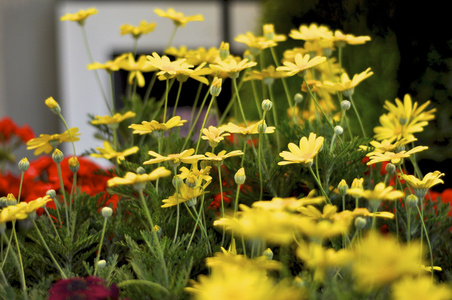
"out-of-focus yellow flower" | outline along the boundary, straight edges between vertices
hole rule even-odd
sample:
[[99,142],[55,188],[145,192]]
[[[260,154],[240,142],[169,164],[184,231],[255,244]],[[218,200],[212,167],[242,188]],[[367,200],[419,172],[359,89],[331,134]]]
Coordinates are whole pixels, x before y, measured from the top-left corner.
[[246,178],[245,169],[242,167],[237,170],[237,171],[234,175],[234,180],[237,185],[243,185],[246,180]]
[[369,200],[376,200],[380,201],[389,200],[395,200],[404,196],[404,192],[396,190],[391,186],[386,187],[384,183],[382,182],[376,185],[373,190],[367,190],[356,188],[351,188],[347,190],[347,194],[358,196],[365,198]]
[[318,153],[324,142],[324,137],[317,137],[315,133],[311,132],[309,138],[303,137],[301,138],[298,146],[293,143],[289,143],[288,147],[290,151],[284,151],[279,154],[284,160],[279,162],[278,161],[278,165],[285,165],[289,164],[300,163],[307,166],[311,166],[314,158]]
[[212,181],[212,177],[209,174],[212,167],[210,166],[205,166],[207,167],[201,169],[200,171],[198,168],[197,163],[192,164],[190,171],[189,169],[185,167],[181,167],[179,170],[181,173],[177,175],[179,178],[184,179],[189,183],[194,183],[193,186],[201,186],[203,181],[207,184],[208,184]]
[[239,214],[238,218],[234,218],[230,217],[221,219],[214,222],[214,226],[223,226],[226,230],[235,232],[237,234],[241,234],[246,238],[260,238],[266,240],[267,242],[274,243],[281,245],[286,245],[292,242],[298,217],[294,214],[283,211],[272,211],[264,209],[252,208],[240,204],[240,209],[242,210]]
[[420,245],[418,241],[412,241],[407,245],[399,243],[396,238],[387,235],[382,236],[376,232],[372,232],[359,243],[355,247],[354,263],[352,269],[355,280],[356,287],[362,291],[372,291],[393,282],[401,277],[409,275],[418,275],[420,258],[424,257]]
[[331,38],[332,36],[332,32],[327,26],[321,25],[320,26],[314,23],[313,23],[308,26],[306,25],[301,25],[298,30],[294,29],[290,31],[289,35],[292,39],[310,41],[325,39]]
[[173,61],[170,60],[168,56],[165,55],[160,57],[159,53],[153,52],[152,55],[148,55],[147,58],[148,62],[155,68],[161,71],[157,72],[157,76],[161,76],[160,80],[168,79],[173,77],[183,72],[187,72],[193,66],[186,63],[186,59],[180,59]]
[[59,105],[57,101],[55,101],[53,97],[50,97],[45,100],[45,102],[46,106],[51,109],[53,110],[54,109],[58,107],[59,107]]
[[325,278],[325,274],[328,269],[336,269],[342,267],[347,266],[351,264],[353,260],[353,253],[347,249],[342,249],[337,251],[332,248],[325,248],[321,245],[316,243],[308,243],[301,241],[296,251],[297,256],[303,261],[307,268],[315,272],[314,273],[313,280],[319,282],[323,282]]
[[97,154],[99,153],[92,153],[91,156],[94,157],[104,158],[109,160],[115,158],[118,164],[123,160],[125,160],[125,157],[136,153],[139,149],[137,146],[127,149],[121,152],[116,152],[108,141],[104,141],[103,145],[104,147],[103,149],[99,147],[95,149],[101,153]]
[[255,62],[251,62],[247,59],[246,58],[238,62],[233,58],[224,60],[217,59],[215,63],[209,66],[212,70],[227,73],[230,78],[237,78],[239,74],[239,72],[245,69],[253,67],[257,65],[257,63]]
[[412,188],[417,189],[429,189],[434,186],[438,184],[442,184],[445,182],[441,179],[441,177],[445,175],[446,174],[439,172],[441,171],[435,171],[429,173],[424,176],[422,180],[421,180],[416,177],[412,175],[402,174],[400,174],[400,178],[406,181]]
[[61,17],[60,20],[61,21],[76,21],[80,24],[83,25],[83,22],[90,16],[98,13],[98,10],[95,8],[90,8],[86,10],[81,10],[74,14],[72,14],[68,13]]
[[[231,133],[235,133],[245,135],[255,134],[259,134],[258,127],[262,122],[262,120],[257,122],[246,127],[242,127],[230,122],[226,125],[222,125],[220,128],[227,132]],[[268,126],[265,131],[264,133],[272,133],[276,130],[274,126]]]
[[167,156],[163,156],[153,151],[149,151],[148,154],[156,158],[154,158],[144,162],[142,163],[146,165],[149,164],[153,164],[162,162],[167,161],[174,165],[178,165],[182,162],[183,163],[187,163],[192,164],[196,162],[200,159],[204,157],[205,156],[201,154],[193,155],[195,151],[193,148],[192,148],[185,150],[180,153],[174,154],[170,154]]
[[388,140],[383,140],[379,142],[375,140],[370,142],[371,147],[363,145],[362,144],[359,148],[365,151],[368,151],[373,150],[367,154],[365,155],[369,157],[373,155],[376,153],[395,152],[397,152],[397,149],[402,149],[402,147],[417,140],[417,139],[413,137],[413,138],[409,139],[403,138],[395,142],[394,143]]
[[421,123],[429,121],[434,119],[434,114],[436,111],[436,107],[426,112],[425,110],[430,103],[430,100],[426,101],[425,103],[418,107],[418,103],[416,102],[413,103],[410,94],[405,94],[403,102],[398,98],[395,99],[396,105],[386,100],[384,107],[387,110],[400,120],[400,124],[415,123]]
[[98,62],[94,62],[87,65],[87,70],[103,69],[107,71],[110,74],[114,72],[119,70],[120,66],[119,65],[120,62],[126,58],[130,54],[126,53],[123,53],[115,58],[113,61],[108,61],[104,64]]
[[39,208],[42,207],[48,202],[52,201],[52,200],[47,194],[46,196],[37,198],[37,199],[27,202],[29,203],[22,202],[17,205],[24,205],[24,210],[22,210],[28,214],[31,213],[35,211]]
[[252,207],[257,207],[262,209],[273,210],[285,210],[294,212],[299,208],[304,206],[320,204],[325,202],[325,197],[321,196],[316,196],[312,195],[315,193],[309,193],[309,195],[305,197],[298,199],[294,197],[285,198],[275,197],[270,201],[255,201],[252,205]]
[[50,135],[46,134],[42,134],[37,138],[30,139],[27,143],[27,150],[35,149],[34,155],[38,155],[42,153],[49,153],[62,142],[71,142],[71,137],[74,142],[79,140],[78,136],[80,135],[77,128],[70,128],[69,131],[66,131],[60,134],[56,134]]
[[[8,206],[0,210],[0,224],[16,220],[22,220],[27,218],[28,217],[28,213],[26,211],[26,207],[23,205],[19,203],[20,204],[12,205]],[[20,202],[24,204],[26,203],[22,202]]]
[[286,35],[280,34],[276,34],[274,28],[274,24],[264,24],[263,27],[264,38],[267,40],[270,40],[274,42],[281,42],[286,41],[287,38]]
[[445,284],[435,284],[430,277],[426,276],[419,277],[417,276],[407,276],[402,279],[396,282],[391,285],[391,299],[398,300],[420,300],[424,299],[435,300],[447,300],[452,299],[452,289]]
[[248,32],[245,34],[241,34],[237,36],[234,40],[237,42],[243,43],[247,45],[250,48],[258,50],[261,50],[276,46],[278,44],[272,40],[267,40],[263,37],[258,37],[253,34],[254,33]]
[[134,129],[133,134],[139,134],[141,135],[151,133],[155,131],[162,132],[171,129],[171,128],[183,126],[183,124],[187,122],[186,120],[181,120],[180,116],[176,116],[163,123],[158,123],[160,122],[154,120],[150,122],[147,121],[143,121],[142,124],[133,124],[128,127]]
[[260,80],[264,82],[266,84],[272,84],[274,80],[274,79],[278,79],[287,76],[287,73],[282,71],[276,71],[275,67],[271,65],[268,67],[260,71],[254,70],[251,72],[247,72],[244,81],[255,80]]
[[168,18],[172,20],[174,22],[175,26],[180,26],[185,27],[186,23],[194,21],[204,21],[204,17],[200,14],[191,16],[186,16],[181,12],[176,12],[173,8],[169,8],[166,12],[164,10],[160,9],[154,9],[154,11],[158,16]]
[[142,20],[138,26],[134,26],[129,24],[125,24],[120,27],[120,34],[123,35],[130,34],[136,39],[140,37],[142,35],[152,32],[155,28],[157,24],[155,23],[149,23],[146,21]]
[[185,58],[187,63],[193,65],[198,65],[204,62],[209,64],[214,63],[219,57],[219,49],[214,47],[207,49],[203,48],[205,47],[201,47],[195,50],[189,50],[184,57]]
[[325,81],[323,85],[324,88],[338,92],[352,92],[353,94],[353,89],[361,82],[369,77],[373,75],[371,68],[367,68],[364,72],[357,74],[354,75],[352,79],[350,79],[347,73],[343,72],[340,79],[340,82],[335,82]]
[[145,183],[149,181],[154,181],[160,178],[167,177],[171,175],[171,171],[168,170],[164,167],[159,167],[154,170],[149,174],[138,174],[131,172],[127,172],[124,177],[116,177],[109,179],[107,183],[109,187],[120,185],[139,185]]
[[128,55],[123,57],[123,59],[117,61],[117,65],[122,69],[129,71],[128,82],[129,84],[133,84],[133,80],[136,78],[139,87],[143,87],[145,84],[145,80],[142,72],[148,72],[154,71],[158,70],[147,60],[145,55],[141,55],[136,62],[132,53],[128,53]]
[[338,47],[342,47],[346,44],[352,45],[356,45],[363,44],[371,40],[370,36],[355,36],[351,34],[347,34],[341,33],[343,32],[339,30],[335,30],[334,35],[328,38],[332,40],[337,46]]
[[320,219],[316,220],[315,218],[307,217],[299,217],[297,224],[297,232],[307,237],[312,241],[321,244],[323,240],[332,238],[333,237],[340,236],[348,233],[350,226],[350,221],[347,219],[338,219],[333,221],[332,219]]
[[391,142],[405,138],[409,140],[415,140],[414,133],[421,132],[423,131],[423,127],[427,125],[427,122],[419,122],[421,123],[411,122],[401,126],[400,121],[395,115],[388,113],[390,114],[384,114],[380,116],[379,121],[381,125],[374,128],[374,138],[377,140],[388,140]]
[[407,158],[411,155],[428,149],[428,147],[426,146],[418,146],[414,148],[413,148],[408,151],[403,150],[399,152],[396,153],[387,151],[388,152],[382,153],[374,153],[368,158],[370,159],[367,165],[371,165],[380,162],[386,162],[384,161],[390,162],[395,165],[397,165],[401,163],[403,159],[403,158]]
[[117,113],[115,115],[111,116],[108,115],[104,116],[95,116],[94,120],[91,121],[91,124],[96,125],[104,124],[105,125],[114,124],[118,124],[127,119],[132,118],[136,116],[136,113],[131,111],[127,111],[125,114]]
[[285,65],[276,68],[276,71],[286,72],[288,76],[292,76],[296,74],[299,74],[303,76],[306,75],[306,70],[307,70],[326,61],[326,57],[320,56],[316,56],[311,59],[311,56],[308,54],[304,55],[304,56],[300,54],[296,54],[294,59],[294,63],[286,61],[283,64]]
[[[185,202],[192,201],[194,205],[195,204],[197,200],[196,199],[200,196],[206,193],[203,186],[197,186],[191,187],[185,183],[182,183],[178,188],[178,193],[176,193],[168,198],[161,201],[164,203],[161,207],[164,208],[175,206],[179,203],[180,204]],[[191,206],[193,205],[188,205]]]

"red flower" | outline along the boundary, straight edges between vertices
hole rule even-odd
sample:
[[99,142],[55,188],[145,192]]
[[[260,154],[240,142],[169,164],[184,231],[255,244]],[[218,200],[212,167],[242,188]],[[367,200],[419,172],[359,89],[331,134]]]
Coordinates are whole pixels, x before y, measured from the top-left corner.
[[10,139],[15,135],[17,135],[23,142],[27,142],[27,141],[35,136],[33,131],[28,124],[21,127],[18,127],[14,121],[10,118],[8,117],[4,117],[4,118],[0,120],[0,142],[9,142]]
[[86,300],[104,300],[111,299],[109,300],[119,299],[119,289],[115,284],[108,288],[107,283],[104,279],[92,276],[89,277],[85,278],[78,277],[60,280],[53,285],[49,292],[50,294],[49,300],[83,299]]

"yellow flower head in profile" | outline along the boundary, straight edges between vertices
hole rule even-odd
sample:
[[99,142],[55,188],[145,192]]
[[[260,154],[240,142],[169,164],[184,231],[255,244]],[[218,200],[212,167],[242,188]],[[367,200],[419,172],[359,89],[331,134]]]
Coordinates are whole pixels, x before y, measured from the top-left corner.
[[255,80],[260,80],[264,82],[265,84],[269,85],[273,84],[275,78],[276,79],[277,79],[288,76],[286,72],[278,71],[276,71],[275,67],[271,65],[270,66],[266,68],[259,71],[255,70],[251,72],[247,72],[244,81]]
[[298,74],[302,76],[306,75],[306,71],[309,69],[326,61],[326,57],[320,56],[316,56],[311,59],[311,56],[308,54],[304,55],[297,53],[294,59],[294,63],[287,61],[283,62],[284,66],[276,67],[276,71],[286,72],[288,76],[292,76]]
[[205,193],[204,191],[204,187],[203,186],[199,186],[191,187],[185,183],[183,183],[179,186],[178,191],[178,193],[176,193],[168,198],[161,201],[164,203],[161,207],[164,208],[175,206],[178,204],[190,201],[195,202],[197,198]]
[[290,30],[289,36],[293,39],[299,40],[312,41],[330,38],[332,36],[332,32],[331,31],[327,26],[321,25],[320,26],[314,23],[313,23],[308,26],[306,25],[301,25],[298,30],[294,29]]
[[293,212],[297,210],[298,208],[303,207],[307,205],[315,205],[320,204],[325,202],[325,197],[321,196],[317,197],[310,193],[308,196],[298,199],[295,197],[283,198],[275,197],[270,201],[257,201],[253,202],[252,207],[255,207],[263,209],[272,210],[284,210]]
[[81,25],[83,25],[84,21],[90,16],[98,13],[98,10],[95,8],[90,8],[86,10],[81,10],[74,14],[66,13],[68,14],[66,14],[60,18],[60,21],[76,21]]
[[324,137],[317,137],[315,133],[311,132],[309,138],[303,137],[301,138],[298,146],[293,143],[289,143],[288,147],[290,151],[284,151],[279,154],[284,160],[279,162],[278,161],[278,165],[284,165],[298,163],[302,164],[309,167],[312,166],[314,157],[317,155],[324,142]]
[[46,134],[42,134],[37,138],[30,139],[27,143],[27,150],[36,149],[34,153],[36,155],[43,153],[50,153],[57,146],[61,143],[64,142],[78,141],[79,140],[78,136],[81,134],[78,132],[78,128],[70,128],[69,131],[66,131],[60,134],[56,134],[50,135]]
[[403,159],[403,158],[407,158],[411,156],[412,154],[423,151],[428,149],[428,147],[426,146],[418,146],[414,148],[413,148],[408,151],[403,150],[396,153],[387,151],[388,152],[382,153],[374,153],[368,158],[370,159],[367,165],[371,165],[380,162],[386,162],[384,161],[390,162],[395,165],[402,163]]
[[195,155],[193,155],[195,151],[192,147],[189,149],[185,150],[180,153],[174,154],[170,154],[167,156],[163,156],[153,151],[149,151],[148,154],[156,158],[154,158],[147,161],[143,162],[144,165],[158,163],[166,161],[170,162],[173,165],[178,165],[182,162],[183,163],[187,163],[192,164],[196,162],[200,159],[204,157],[205,156],[201,154]]
[[203,160],[221,163],[227,158],[237,156],[243,155],[244,153],[240,150],[235,150],[228,153],[227,152],[226,150],[223,150],[216,154],[208,152],[205,153],[206,157],[204,157],[200,160]]
[[145,81],[144,77],[142,73],[145,72],[149,72],[157,70],[152,64],[151,65],[144,54],[140,56],[136,62],[133,53],[129,53],[120,57],[123,59],[118,59],[117,62],[118,67],[124,70],[129,71],[128,82],[129,84],[133,84],[133,80],[136,78],[139,87],[143,87],[145,85]]
[[180,26],[185,27],[186,23],[194,21],[204,21],[204,17],[200,14],[191,16],[186,16],[181,12],[176,12],[173,8],[169,8],[166,12],[164,10],[160,9],[154,9],[154,11],[158,16],[168,18],[172,20],[177,27]]
[[263,27],[264,38],[267,40],[270,40],[274,42],[281,42],[286,41],[287,38],[286,35],[281,34],[277,34],[275,33],[274,24],[264,24]]
[[156,74],[160,80],[168,79],[173,77],[183,72],[187,72],[194,66],[186,63],[186,59],[180,59],[173,61],[170,60],[168,56],[164,55],[160,57],[159,53],[153,52],[152,55],[148,55],[147,58],[148,62],[155,68],[160,71]]
[[389,236],[382,236],[376,232],[371,233],[364,240],[355,247],[354,261],[352,269],[355,280],[356,286],[359,290],[366,291],[372,291],[392,282],[404,276],[413,275],[419,275],[419,270],[420,258],[424,257],[420,245],[418,241],[411,241],[411,243],[406,245],[399,243],[395,237]]
[[227,73],[230,78],[234,79],[238,77],[239,76],[239,72],[245,69],[253,67],[257,65],[257,63],[255,62],[249,62],[249,60],[245,58],[239,61],[233,58],[222,60],[218,58],[214,64],[210,64],[210,68],[215,71]]
[[127,149],[121,152],[116,152],[108,141],[104,141],[103,145],[104,147],[103,149],[99,147],[95,149],[101,153],[95,153],[91,154],[92,157],[96,157],[108,159],[109,160],[115,158],[118,164],[123,160],[125,160],[125,157],[136,153],[139,149],[137,146]]
[[366,43],[366,42],[371,40],[372,39],[368,36],[357,36],[357,37],[351,34],[346,34],[342,33],[342,31],[336,29],[333,36],[328,39],[330,39],[339,47],[345,46],[345,44],[353,45],[357,45]]
[[404,197],[404,192],[396,190],[391,186],[386,187],[384,183],[382,182],[376,185],[373,190],[367,190],[356,188],[351,188],[347,190],[347,194],[358,196],[365,198],[369,200],[376,200],[380,201],[389,200],[395,200],[399,198]]
[[115,58],[113,61],[107,61],[107,62],[103,64],[98,62],[94,62],[87,65],[87,69],[90,70],[102,69],[106,70],[110,75],[114,72],[119,70],[123,60],[126,59],[129,54],[127,53],[123,53]]
[[180,116],[176,116],[163,123],[159,123],[159,122],[154,120],[150,122],[146,121],[143,121],[142,124],[133,124],[128,127],[134,129],[133,134],[139,134],[141,135],[150,133],[155,131],[159,132],[163,132],[172,128],[176,127],[183,126],[183,124],[187,122],[186,120],[181,120]]
[[366,69],[366,70],[359,74],[355,74],[352,79],[350,79],[346,72],[343,72],[340,79],[340,82],[335,82],[325,81],[323,85],[323,88],[334,91],[347,93],[348,92],[352,94],[353,94],[354,89],[359,83],[373,75],[373,73],[370,68]]
[[[249,47],[249,48],[257,50],[261,50],[276,46],[278,44],[272,40],[267,40],[263,37],[258,37],[253,34],[254,33],[248,32],[245,34],[241,34],[237,36],[234,40],[238,42],[243,43]],[[253,54],[254,50],[252,50]]]
[[[0,224],[16,220],[22,220],[27,218],[28,217],[28,213],[26,211],[26,207],[25,206],[17,204],[8,206],[0,210]],[[24,204],[26,203],[22,202],[20,202]]]
[[52,201],[52,200],[47,194],[46,196],[38,198],[34,200],[27,203],[23,202],[19,203],[19,205],[24,205],[24,209],[23,211],[27,213],[31,213],[35,211],[39,208],[42,207],[48,202]]
[[96,125],[101,125],[101,124],[105,125],[114,124],[118,124],[127,119],[132,118],[136,116],[136,112],[129,111],[123,114],[119,113],[117,113],[112,116],[108,116],[108,115],[101,117],[103,116],[95,116],[94,120],[91,121],[91,124]]
[[159,167],[148,174],[138,174],[131,172],[127,172],[124,177],[116,177],[109,179],[107,183],[109,187],[120,185],[135,185],[142,188],[142,185],[149,181],[154,181],[160,178],[167,177],[171,175],[171,171],[168,170],[164,167]]
[[136,39],[140,37],[140,36],[151,32],[154,31],[155,27],[156,27],[156,23],[149,23],[146,21],[142,20],[138,26],[134,26],[129,24],[125,24],[120,27],[120,34],[123,35],[130,34]]
[[[230,122],[226,125],[222,125],[220,128],[227,132],[232,133],[240,134],[244,135],[259,134],[258,127],[260,126],[258,125],[262,123],[262,120],[259,121],[246,127],[239,126],[231,122]],[[272,133],[276,130],[274,126],[268,126],[265,131],[264,133],[269,134],[267,133]]]
[[412,188],[417,189],[429,189],[434,186],[438,184],[442,184],[445,182],[440,178],[446,174],[439,172],[441,171],[435,171],[429,173],[425,175],[423,179],[421,180],[416,177],[412,175],[402,174],[401,173],[400,178],[406,181]]

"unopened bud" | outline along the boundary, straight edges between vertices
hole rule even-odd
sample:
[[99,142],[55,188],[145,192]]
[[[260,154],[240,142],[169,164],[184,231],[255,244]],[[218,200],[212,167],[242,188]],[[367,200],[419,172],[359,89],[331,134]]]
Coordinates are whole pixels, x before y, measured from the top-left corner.
[[394,164],[390,163],[388,163],[385,168],[385,171],[390,175],[394,174],[396,170],[396,166]]
[[263,27],[264,36],[266,40],[273,40],[274,36],[274,25],[272,24],[264,24]]
[[294,101],[298,104],[302,102],[304,97],[303,96],[301,93],[296,93],[294,97]]
[[46,194],[47,195],[51,198],[54,199],[56,198],[56,191],[52,189],[51,189],[47,191]]
[[345,111],[349,110],[351,106],[351,105],[350,101],[346,100],[343,100],[341,103],[341,109]]
[[212,96],[216,97],[220,94],[222,87],[222,79],[217,77],[214,78],[209,91]]
[[52,155],[52,160],[53,158],[54,162],[58,164],[62,162],[64,158],[64,156],[62,152],[58,149],[55,149]]
[[267,111],[271,110],[272,106],[272,101],[268,100],[270,99],[266,99],[262,101],[262,107],[263,111]]
[[136,174],[137,174],[141,175],[146,173],[146,170],[142,167],[141,166],[136,169]]
[[222,42],[219,49],[219,55],[221,60],[225,60],[230,54],[229,47],[229,43],[223,42]]
[[80,164],[77,158],[78,157],[72,156],[74,157],[69,158],[68,162],[69,168],[70,169],[72,173],[77,173],[77,172],[79,169]]
[[108,207],[103,207],[101,210],[101,214],[104,218],[108,218],[112,216],[113,211],[112,208]]
[[51,109],[52,112],[56,114],[60,114],[61,113],[61,109],[58,103],[58,102],[55,101],[53,97],[50,97],[45,100],[45,102],[46,106]]
[[267,126],[264,120],[263,122],[259,123],[257,127],[258,132],[261,134],[265,133],[265,132],[267,128]]
[[195,197],[196,198],[192,198],[187,201],[186,202],[186,203],[188,207],[192,207],[196,205],[197,203],[197,198]]
[[106,262],[105,260],[99,260],[97,263],[98,268],[101,269],[105,268],[107,263]]
[[12,193],[8,193],[10,194],[7,194],[6,198],[7,202],[7,206],[9,206],[17,204],[17,200],[13,194]]
[[238,185],[243,185],[246,179],[245,171],[243,167],[242,167],[235,173],[234,177],[235,183]]
[[418,204],[419,199],[416,195],[412,194],[410,195],[408,195],[405,199],[406,206],[409,208],[415,208]]
[[25,157],[23,158],[22,158],[18,164],[18,167],[21,172],[26,172],[28,169],[30,165],[30,164],[27,158]]
[[340,126],[338,125],[334,127],[334,133],[337,135],[342,135],[343,132],[343,128]]
[[338,187],[337,187],[339,192],[341,196],[345,196],[348,189],[349,188],[348,185],[344,179],[342,179],[338,185]]
[[350,97],[354,94],[354,88],[351,88],[342,92],[344,96],[349,98]]
[[176,175],[176,176],[173,177],[172,182],[173,186],[177,189],[181,187],[183,183],[183,179]]
[[265,256],[270,260],[274,259],[273,258],[273,253],[271,249],[269,248],[268,248],[263,252],[263,256]]
[[360,230],[364,229],[364,228],[367,224],[367,220],[365,218],[361,217],[356,217],[358,218],[355,218],[354,224],[356,229]]

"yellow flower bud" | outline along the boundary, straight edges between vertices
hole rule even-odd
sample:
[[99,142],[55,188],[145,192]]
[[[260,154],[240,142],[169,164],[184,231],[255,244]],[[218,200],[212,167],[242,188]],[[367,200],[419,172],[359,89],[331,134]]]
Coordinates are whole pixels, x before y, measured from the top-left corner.
[[28,169],[30,165],[30,164],[27,158],[25,157],[23,158],[22,158],[18,164],[18,167],[21,172],[26,172]]
[[210,93],[211,95],[216,97],[220,94],[222,87],[222,79],[217,77],[216,76],[213,80],[213,81],[210,88]]
[[57,101],[55,101],[53,97],[50,97],[45,100],[45,102],[46,106],[51,109],[51,111],[55,113],[55,114],[59,114],[61,113],[61,109]]
[[112,216],[113,211],[112,208],[108,207],[104,207],[101,209],[101,213],[104,218],[108,218]]
[[79,162],[77,158],[77,157],[74,156],[74,157],[69,158],[68,163],[70,170],[74,173],[76,173],[78,171],[79,167]]
[[270,99],[266,99],[262,101],[262,107],[263,111],[267,111],[271,110],[272,106],[272,101],[268,100]]
[[264,36],[266,40],[273,40],[274,36],[274,25],[272,24],[264,24],[263,26],[263,30]]
[[230,54],[229,47],[229,43],[227,43],[223,41],[220,46],[219,51],[219,55],[221,60],[222,60],[226,59],[229,55]]
[[341,196],[345,196],[346,193],[349,187],[348,186],[345,180],[343,178],[338,185],[338,187],[337,187],[339,192]]
[[239,185],[244,184],[244,183],[246,179],[245,171],[243,167],[239,169],[234,176],[235,183]]
[[54,162],[58,164],[62,162],[64,158],[64,156],[62,152],[58,149],[55,149],[52,155],[52,160],[53,158]]

